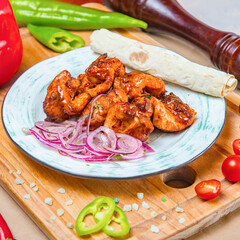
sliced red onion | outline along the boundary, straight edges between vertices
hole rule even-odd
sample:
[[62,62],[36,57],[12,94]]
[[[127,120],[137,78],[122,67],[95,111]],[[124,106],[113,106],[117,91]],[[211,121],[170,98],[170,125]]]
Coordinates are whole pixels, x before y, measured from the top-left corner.
[[145,150],[150,153],[155,152],[150,146],[143,142],[142,141],[142,145]]
[[31,135],[32,134],[29,130],[28,128],[23,127],[22,130],[23,133],[27,135]]
[[[91,111],[90,114],[83,117],[77,121],[71,121],[69,120],[59,124],[41,121],[35,123],[35,126],[28,130],[41,142],[50,147],[58,150],[61,155],[87,161],[98,162],[116,160],[120,158],[123,159],[137,159],[143,157],[146,152],[155,152],[148,145],[133,137],[132,136],[120,133],[116,133],[108,127],[102,126],[93,131],[89,131]],[[83,123],[88,116],[88,127],[83,127]]]

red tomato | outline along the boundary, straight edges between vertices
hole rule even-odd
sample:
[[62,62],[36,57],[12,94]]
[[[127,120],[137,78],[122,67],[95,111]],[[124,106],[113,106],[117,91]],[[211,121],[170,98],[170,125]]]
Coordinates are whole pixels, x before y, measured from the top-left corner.
[[224,160],[224,161],[222,165],[222,172],[226,179],[230,181],[235,182],[240,181],[240,155],[232,155],[228,157]]
[[221,188],[221,182],[215,179],[213,179],[209,180],[203,181],[199,183],[195,186],[195,190],[198,196],[203,199],[205,200],[209,200],[213,199],[219,195]]
[[234,152],[236,155],[240,155],[240,139],[237,139],[233,141],[233,148]]

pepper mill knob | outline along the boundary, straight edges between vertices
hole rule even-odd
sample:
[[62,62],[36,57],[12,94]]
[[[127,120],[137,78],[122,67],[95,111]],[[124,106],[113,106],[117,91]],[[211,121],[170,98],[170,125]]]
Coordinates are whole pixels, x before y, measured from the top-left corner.
[[208,53],[213,64],[223,71],[233,74],[236,78],[240,80],[240,38],[237,34],[217,30],[201,22],[188,13],[176,0],[105,0],[112,8],[118,11],[147,22],[149,25],[148,31],[159,29],[178,35],[190,41]]

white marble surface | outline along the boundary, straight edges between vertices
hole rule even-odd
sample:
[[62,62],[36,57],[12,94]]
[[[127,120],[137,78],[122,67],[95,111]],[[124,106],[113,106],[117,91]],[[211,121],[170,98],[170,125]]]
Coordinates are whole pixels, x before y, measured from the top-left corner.
[[[240,26],[239,22],[240,18],[240,0],[232,0],[228,1],[224,0],[179,0],[179,3],[187,10],[199,19],[216,28],[227,31],[231,31],[240,34]],[[14,235],[17,240],[26,240],[30,239],[39,240],[44,240],[48,239],[26,214],[11,198],[0,186],[0,212],[4,217],[8,223]],[[227,239],[238,240],[240,231],[239,229],[240,223],[240,209],[225,217],[215,224],[204,230],[198,234],[188,239],[191,240],[229,240]],[[200,50],[191,44],[177,38],[161,34],[159,35],[151,35],[157,40],[169,48],[196,62],[209,66],[213,66],[212,65],[207,56]],[[1,168],[0,173],[1,175]]]

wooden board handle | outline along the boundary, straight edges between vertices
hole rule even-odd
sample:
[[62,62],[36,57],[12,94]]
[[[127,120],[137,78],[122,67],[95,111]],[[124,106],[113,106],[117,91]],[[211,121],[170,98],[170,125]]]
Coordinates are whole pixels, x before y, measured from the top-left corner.
[[230,33],[217,30],[199,21],[182,8],[180,4],[175,0],[104,0],[109,3],[113,9],[143,20],[149,24],[149,30],[156,29],[160,29],[180,36],[190,41],[207,52],[209,55],[213,64],[223,71],[233,74],[240,80],[240,37],[234,33]]

